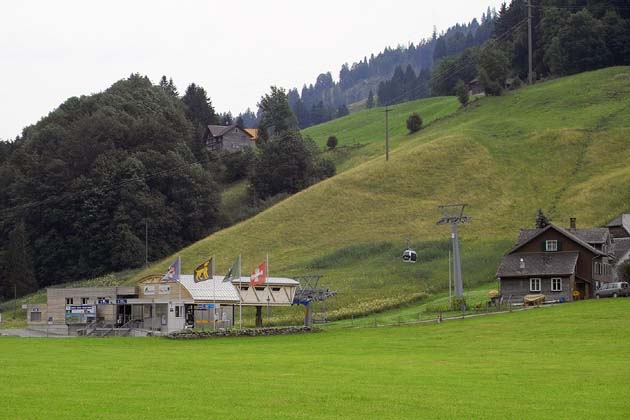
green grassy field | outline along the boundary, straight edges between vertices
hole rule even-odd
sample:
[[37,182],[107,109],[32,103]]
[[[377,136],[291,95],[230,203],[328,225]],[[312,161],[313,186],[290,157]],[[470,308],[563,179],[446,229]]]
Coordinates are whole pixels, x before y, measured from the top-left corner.
[[0,417],[10,419],[43,419],[96,418],[103,419],[172,418],[305,419],[334,418],[352,419],[485,418],[626,419],[630,410],[630,316],[630,298],[573,303],[478,318],[414,326],[350,329],[337,328],[310,335],[178,341],[157,338],[139,339],[126,338],[28,339],[0,337]]

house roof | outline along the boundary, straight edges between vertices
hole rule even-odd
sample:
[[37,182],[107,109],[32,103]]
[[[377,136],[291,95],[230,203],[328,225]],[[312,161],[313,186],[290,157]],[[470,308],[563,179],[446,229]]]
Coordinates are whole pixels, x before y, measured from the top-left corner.
[[614,246],[615,258],[618,260],[622,259],[630,250],[630,238],[618,238],[613,241]]
[[[575,251],[569,252],[554,252],[553,254],[544,252],[509,254],[504,257],[497,271],[497,277],[526,277],[533,276],[570,275],[575,273],[579,252]],[[521,257],[525,267],[521,269]]]
[[252,138],[252,140],[257,140],[259,136],[259,130],[255,128],[244,128],[243,130],[249,134]]
[[616,218],[605,226],[608,227],[623,227],[630,236],[630,214],[621,214]]
[[[599,235],[606,233],[607,235],[606,229],[602,228],[585,229],[567,230],[553,224],[549,224],[548,226],[542,229],[524,229],[520,231],[517,243],[507,254],[510,254],[516,251],[524,245],[548,230],[553,229],[570,239],[581,245],[590,251],[598,255],[607,255],[590,245],[589,242],[580,236],[581,231],[586,237],[590,239],[594,238],[599,239]],[[596,241],[591,243],[600,243]]]
[[571,229],[568,231],[582,239],[586,242],[590,244],[601,244],[606,242],[609,235],[609,230],[606,228],[584,228],[580,229]]
[[[235,123],[227,126],[219,125],[207,125],[208,130],[213,137],[220,137],[238,127]],[[254,136],[246,129],[243,130],[243,132],[251,138]]]

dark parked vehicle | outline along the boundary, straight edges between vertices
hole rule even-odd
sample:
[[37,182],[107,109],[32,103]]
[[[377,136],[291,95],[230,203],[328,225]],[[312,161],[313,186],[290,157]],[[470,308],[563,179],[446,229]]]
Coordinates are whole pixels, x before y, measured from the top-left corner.
[[630,285],[626,282],[616,282],[612,283],[607,283],[602,285],[595,293],[596,298],[605,297],[611,297],[615,298],[621,296],[630,296]]

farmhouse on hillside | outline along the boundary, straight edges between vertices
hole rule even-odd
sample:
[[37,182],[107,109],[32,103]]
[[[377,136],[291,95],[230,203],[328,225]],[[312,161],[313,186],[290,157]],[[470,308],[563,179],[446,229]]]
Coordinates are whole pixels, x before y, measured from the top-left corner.
[[254,136],[249,130],[240,128],[237,124],[233,124],[225,126],[217,125],[208,125],[203,137],[203,141],[209,149],[214,150],[237,151],[242,150],[248,147],[251,147],[254,141]]
[[547,301],[568,301],[591,298],[601,283],[607,283],[613,281],[613,239],[608,228],[576,228],[576,220],[572,217],[569,230],[552,224],[540,229],[522,229],[516,244],[504,257],[497,271],[503,298],[513,302],[522,302],[526,295],[542,293]]
[[615,262],[613,273],[615,281],[620,280],[618,271],[621,265],[630,259],[630,214],[622,214],[606,225],[613,237],[614,244]]

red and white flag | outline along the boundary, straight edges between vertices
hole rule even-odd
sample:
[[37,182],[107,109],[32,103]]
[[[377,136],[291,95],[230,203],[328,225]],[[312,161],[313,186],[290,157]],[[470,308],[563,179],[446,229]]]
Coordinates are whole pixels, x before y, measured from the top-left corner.
[[265,283],[267,278],[267,271],[266,262],[264,262],[260,264],[250,276],[250,285],[253,286],[261,285]]

